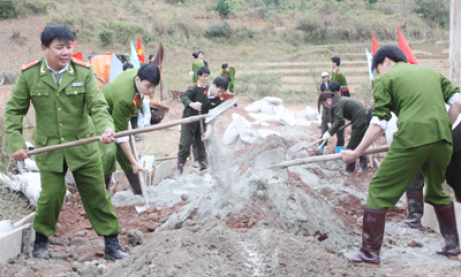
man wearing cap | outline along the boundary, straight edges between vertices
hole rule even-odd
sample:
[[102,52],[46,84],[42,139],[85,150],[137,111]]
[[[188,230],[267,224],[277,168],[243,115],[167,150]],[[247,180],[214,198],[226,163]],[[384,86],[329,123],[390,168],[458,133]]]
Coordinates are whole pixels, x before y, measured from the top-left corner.
[[[452,124],[461,113],[461,96],[459,88],[455,86],[440,73],[426,67],[408,64],[404,54],[397,46],[382,46],[373,57],[372,69],[381,75],[373,81],[373,96],[375,104],[372,110],[372,119],[363,139],[355,150],[341,150],[342,162],[349,163],[360,157],[363,153],[387,128],[387,123],[391,118],[391,110],[397,115],[399,130],[394,134],[392,143],[384,160],[369,185],[369,191],[363,218],[362,247],[356,252],[343,253],[343,257],[356,264],[364,263],[376,268],[381,264],[379,254],[383,241],[387,209],[393,208],[419,171],[421,170],[426,184],[425,202],[433,205],[445,245],[435,253],[457,260],[460,253],[459,240],[453,203],[442,187],[445,180],[445,172],[453,151],[451,130]],[[445,107],[446,103],[450,105],[448,115]]]
[[329,74],[327,72],[323,72],[321,76],[323,80],[322,84],[320,86],[320,92],[330,91],[329,84],[330,86]]

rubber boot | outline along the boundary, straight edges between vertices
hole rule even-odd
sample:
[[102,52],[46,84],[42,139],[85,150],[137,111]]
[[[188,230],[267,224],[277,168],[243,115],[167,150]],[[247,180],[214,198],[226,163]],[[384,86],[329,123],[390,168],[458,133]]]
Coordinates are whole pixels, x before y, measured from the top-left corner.
[[36,231],[36,235],[33,249],[32,254],[34,258],[41,259],[50,259],[51,257],[50,252],[49,254],[48,247],[49,243],[48,241],[48,237],[37,232]]
[[109,192],[110,185],[112,177],[112,174],[107,174],[109,175],[104,175],[105,180],[106,190]]
[[363,172],[367,172],[368,168],[368,164],[366,155],[362,155],[364,156],[360,156],[359,161],[362,173]]
[[346,173],[351,174],[355,171],[356,161],[346,164]]
[[201,160],[203,161],[198,161],[200,169],[200,171],[203,171],[207,169],[207,164],[205,160]]
[[363,221],[362,244],[361,248],[355,252],[350,252],[342,254],[343,258],[344,258],[352,262],[356,265],[359,263],[364,263],[368,264],[374,268],[379,268],[380,260],[379,253],[382,245],[385,227],[386,210],[378,210],[365,207],[364,212]]
[[105,236],[104,238],[105,244],[105,252],[104,250],[105,256],[105,260],[118,260],[123,259],[129,257],[129,253],[128,255],[122,248],[117,237],[117,235],[113,235],[109,236]]
[[450,259],[455,260],[459,260],[458,255],[461,253],[459,243],[459,239],[457,229],[455,214],[454,205],[452,201],[450,204],[439,206],[434,206],[434,207],[439,224],[440,232],[445,241],[445,246],[441,249],[436,252],[437,254],[446,256]]
[[142,191],[140,181],[138,175],[139,174],[136,174],[131,171],[126,171],[124,172],[129,182],[131,190],[134,194],[141,195],[142,195]]
[[397,224],[400,227],[405,228],[422,229],[421,219],[424,213],[424,208],[423,191],[406,191],[407,203],[407,208],[408,206],[407,216],[405,220]]
[[176,175],[177,177],[182,176],[185,163],[187,158],[186,158],[179,156],[178,155],[177,166],[177,170]]

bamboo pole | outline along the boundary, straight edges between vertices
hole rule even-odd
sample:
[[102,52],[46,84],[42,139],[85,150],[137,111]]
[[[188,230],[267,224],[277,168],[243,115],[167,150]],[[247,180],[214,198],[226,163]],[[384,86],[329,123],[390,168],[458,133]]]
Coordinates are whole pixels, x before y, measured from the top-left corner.
[[[341,159],[342,158],[342,154],[338,153],[340,154],[334,154],[319,156],[311,157],[289,161],[282,162],[277,164],[276,164],[271,165],[273,166],[267,167],[268,169],[277,168],[285,168],[309,163],[320,162],[335,160]],[[364,153],[363,155],[375,154],[378,153],[387,152],[389,148],[389,146],[382,146],[384,147],[379,147],[367,149]]]
[[[198,121],[206,117],[212,116],[214,115],[207,114],[205,115],[201,115],[193,116],[165,123],[155,125],[147,127],[130,130],[118,132],[114,134],[114,138],[117,138],[131,135],[144,132],[149,132],[164,129],[181,124],[185,124]],[[78,140],[67,143],[60,144],[36,149],[27,152],[29,156],[33,155],[47,152],[76,146],[98,141],[100,140],[100,136],[96,136],[98,137],[93,137],[85,139]]]

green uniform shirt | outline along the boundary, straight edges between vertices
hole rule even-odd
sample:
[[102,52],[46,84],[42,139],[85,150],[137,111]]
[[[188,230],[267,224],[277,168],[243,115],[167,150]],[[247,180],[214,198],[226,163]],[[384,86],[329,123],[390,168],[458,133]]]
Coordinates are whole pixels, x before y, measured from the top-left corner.
[[332,113],[333,121],[332,125],[328,131],[332,136],[337,132],[339,128],[345,124],[345,119],[350,120],[353,126],[362,124],[367,122],[366,109],[358,100],[352,98],[346,97],[342,97],[335,105],[332,109]]
[[373,82],[373,95],[375,104],[371,114],[382,120],[390,121],[392,110],[398,117],[397,125],[399,130],[395,133],[393,138],[392,147],[397,148],[410,148],[425,145],[443,140],[452,143],[451,126],[451,121],[446,111],[445,104],[455,93],[460,91],[458,87],[454,87],[451,82],[444,77],[441,73],[425,67],[399,62],[394,65],[394,67],[377,78]]
[[[23,118],[28,111],[31,101],[34,106],[36,115],[36,128],[34,138],[36,148],[55,145],[93,136],[93,127],[92,120],[98,131],[108,128],[114,128],[113,122],[107,110],[107,104],[102,93],[101,94],[89,63],[71,60],[67,71],[63,73],[60,85],[56,83],[46,65],[44,56],[39,61],[23,67],[7,104],[5,121],[8,144],[8,149],[10,153],[26,148],[25,142],[22,132],[22,126]],[[64,158],[71,172],[94,162],[99,156],[98,148],[96,143],[87,144],[40,154],[35,156],[38,167],[42,170],[57,172],[63,172]],[[92,117],[84,112],[86,106]]]
[[137,98],[138,92],[135,82],[135,78],[137,75],[138,69],[129,69],[120,74],[116,79],[101,89],[109,107],[109,112],[112,116],[115,127],[115,132],[125,131],[128,130],[128,123],[132,115],[137,115],[139,109],[142,109],[142,99],[138,96]]
[[223,70],[221,74],[221,76],[226,77],[228,80],[229,91],[233,93],[235,93],[235,70],[234,66],[230,66],[228,71]]
[[193,62],[192,66],[192,70],[194,74],[193,76],[192,83],[197,83],[198,81],[197,70],[200,68],[205,66],[203,60],[197,59]]
[[341,87],[346,87],[348,86],[346,78],[342,71],[341,71],[339,67],[335,70],[337,71],[332,71],[331,78],[331,83],[333,82],[337,82],[339,83]]
[[[212,99],[207,99],[207,93],[210,85],[205,85],[196,83],[196,84],[191,85],[181,97],[182,102],[185,107],[184,109],[182,118],[198,115],[198,111],[190,107],[189,104],[194,102],[198,102],[202,103],[202,109],[201,111],[203,115],[209,112],[209,110],[214,108],[221,104],[223,100],[219,97]],[[195,132],[199,129],[199,122],[194,122],[188,124],[190,131]],[[204,128],[206,131],[206,125],[204,121]]]

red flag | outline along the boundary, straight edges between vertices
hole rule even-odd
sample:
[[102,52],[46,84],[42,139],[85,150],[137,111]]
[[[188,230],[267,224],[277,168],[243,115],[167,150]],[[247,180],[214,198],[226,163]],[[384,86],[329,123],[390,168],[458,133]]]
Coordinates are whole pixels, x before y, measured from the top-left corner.
[[137,49],[137,53],[139,61],[143,64],[145,63],[144,54],[141,42],[140,35],[138,35]]
[[407,42],[400,29],[400,25],[398,28],[398,33],[399,47],[403,52],[407,58],[407,62],[411,64],[419,64],[413,52],[409,46]]
[[76,52],[78,53],[75,53],[71,56],[78,59],[83,60],[83,56],[81,52]]
[[377,40],[374,31],[372,34],[372,55],[376,55],[375,54],[379,48]]

